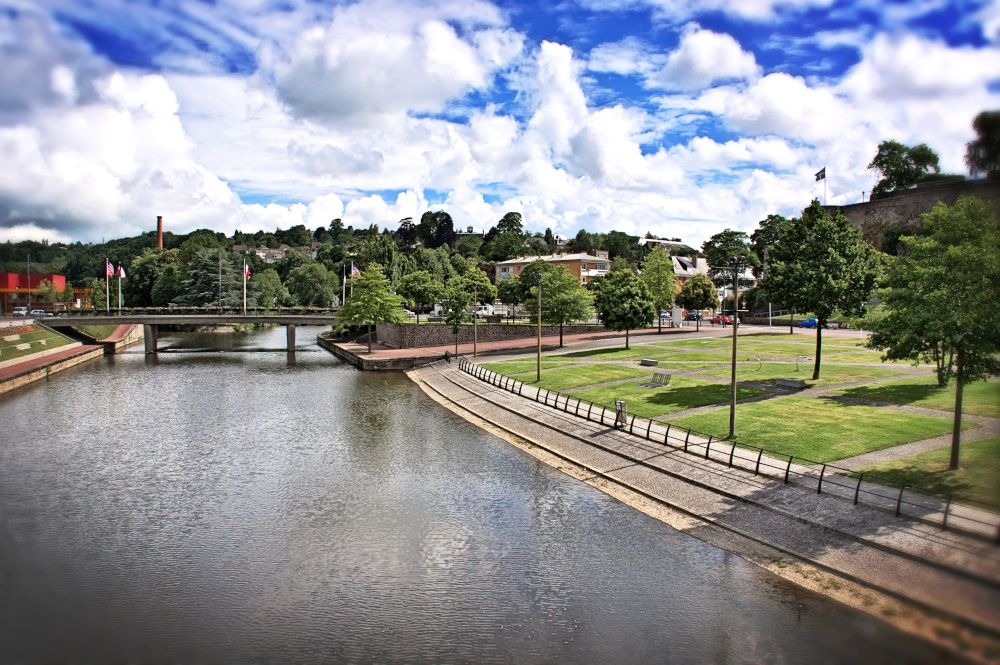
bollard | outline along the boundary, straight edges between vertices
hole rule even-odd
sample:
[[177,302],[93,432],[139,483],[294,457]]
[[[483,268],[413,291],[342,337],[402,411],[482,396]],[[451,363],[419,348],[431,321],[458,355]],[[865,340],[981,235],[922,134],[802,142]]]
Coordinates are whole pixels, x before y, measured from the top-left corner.
[[898,517],[901,511],[901,503],[906,484],[902,482],[899,495],[897,501],[896,509],[895,514]]
[[[858,480],[854,497],[853,505],[857,505],[859,498],[859,493],[864,474],[864,472],[862,472],[859,477]],[[947,518],[947,513],[945,516],[945,521]],[[950,502],[950,496],[949,499]]]
[[826,464],[824,464],[821,470],[821,474],[819,478],[817,489],[817,494],[821,494],[821,488],[823,480],[825,474]]
[[790,469],[794,456],[790,456],[786,470],[784,478],[784,484],[788,484],[788,481]]

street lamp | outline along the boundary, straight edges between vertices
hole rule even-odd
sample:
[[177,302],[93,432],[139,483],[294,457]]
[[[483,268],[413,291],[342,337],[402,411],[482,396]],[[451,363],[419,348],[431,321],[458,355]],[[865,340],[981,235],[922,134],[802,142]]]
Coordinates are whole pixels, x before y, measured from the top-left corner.
[[537,316],[537,382],[540,382],[541,378],[541,330],[541,291],[543,279],[543,275],[540,271],[537,276],[537,295],[538,299]]
[[729,432],[729,438],[735,438],[735,410],[737,395],[736,363],[737,353],[738,309],[738,287],[739,277],[745,269],[745,259],[741,256],[731,256],[730,265],[725,269],[733,271],[733,312],[732,327],[733,331],[732,348],[731,393]]

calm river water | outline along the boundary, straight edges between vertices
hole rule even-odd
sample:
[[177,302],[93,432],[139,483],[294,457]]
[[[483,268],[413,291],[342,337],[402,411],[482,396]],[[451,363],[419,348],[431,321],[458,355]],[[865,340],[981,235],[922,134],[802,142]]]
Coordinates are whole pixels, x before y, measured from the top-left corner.
[[795,587],[722,550],[682,534],[531,458],[435,404],[402,375],[357,373],[314,345],[316,329],[300,328],[294,365],[283,351],[285,329],[227,335],[163,335],[158,358],[144,358],[140,348],[0,397],[0,663],[21,662],[677,663],[949,663],[947,655],[862,614]]

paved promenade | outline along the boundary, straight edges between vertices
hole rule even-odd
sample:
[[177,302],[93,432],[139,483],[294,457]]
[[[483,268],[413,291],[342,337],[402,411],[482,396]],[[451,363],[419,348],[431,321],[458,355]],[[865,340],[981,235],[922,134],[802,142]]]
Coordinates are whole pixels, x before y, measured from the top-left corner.
[[954,532],[863,505],[854,506],[846,498],[825,492],[820,494],[739,468],[731,469],[714,459],[707,460],[622,433],[495,387],[458,370],[457,363],[438,363],[413,371],[410,375],[434,395],[591,473],[700,520],[705,525],[720,528],[897,597],[944,612],[993,632],[1000,632],[1000,548],[985,540]]

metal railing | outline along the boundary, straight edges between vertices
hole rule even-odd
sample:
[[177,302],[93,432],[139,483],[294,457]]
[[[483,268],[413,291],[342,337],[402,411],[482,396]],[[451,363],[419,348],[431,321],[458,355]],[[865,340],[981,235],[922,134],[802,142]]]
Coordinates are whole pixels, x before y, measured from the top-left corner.
[[[151,307],[121,307],[121,316],[158,315],[240,315],[244,312],[242,306],[229,307],[207,306],[201,307],[189,306]],[[315,307],[248,307],[245,312],[249,316],[272,315],[286,316],[291,315],[334,315],[338,312],[338,308]],[[118,309],[113,307],[108,315],[104,309],[74,309],[58,312],[60,316],[106,316],[114,317],[119,315]]]
[[[946,529],[961,531],[1000,542],[1000,507],[868,473],[859,472],[751,445],[725,440],[690,429],[630,414],[626,426],[616,427],[619,431],[641,439],[761,476],[774,478],[821,493],[829,494],[851,501],[852,505],[863,504]],[[616,409],[526,384],[512,377],[494,372],[460,357],[459,370],[491,385],[577,417],[608,426],[615,426]]]

